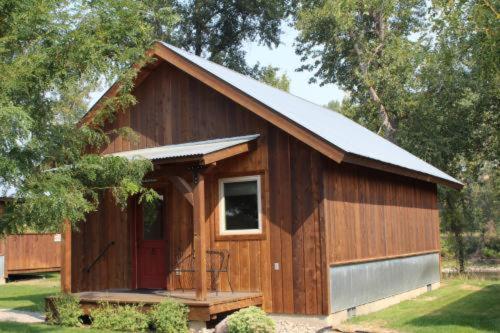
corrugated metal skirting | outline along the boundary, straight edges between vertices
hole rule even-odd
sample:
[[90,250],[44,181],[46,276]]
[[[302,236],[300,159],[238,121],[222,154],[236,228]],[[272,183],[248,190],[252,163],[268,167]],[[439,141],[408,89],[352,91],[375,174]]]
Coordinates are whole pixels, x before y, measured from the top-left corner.
[[5,261],[4,258],[5,258],[4,256],[0,256],[0,278],[3,278],[4,276],[5,271],[4,266]]
[[437,253],[423,255],[364,263],[330,267],[330,283],[331,289],[330,300],[332,308],[332,312],[336,312],[416,289],[440,281],[439,266],[439,254]]

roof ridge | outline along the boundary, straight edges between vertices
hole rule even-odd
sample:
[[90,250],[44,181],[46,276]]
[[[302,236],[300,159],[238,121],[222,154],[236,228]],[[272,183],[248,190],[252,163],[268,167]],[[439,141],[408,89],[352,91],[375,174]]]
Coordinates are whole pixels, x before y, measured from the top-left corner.
[[303,97],[297,95],[288,91],[282,90],[264,82],[258,80],[248,75],[243,74],[237,71],[219,64],[206,58],[197,55],[173,45],[162,41],[158,41],[167,47],[175,49],[177,51],[188,53],[192,56],[196,57],[200,59],[211,63],[221,68],[222,69],[230,71],[246,79],[250,79],[260,84],[264,85],[277,91],[281,93],[287,94],[304,101],[313,105],[321,108],[329,112],[333,112],[340,115],[346,117],[341,113],[336,111],[328,108],[323,105],[318,104],[311,101]]

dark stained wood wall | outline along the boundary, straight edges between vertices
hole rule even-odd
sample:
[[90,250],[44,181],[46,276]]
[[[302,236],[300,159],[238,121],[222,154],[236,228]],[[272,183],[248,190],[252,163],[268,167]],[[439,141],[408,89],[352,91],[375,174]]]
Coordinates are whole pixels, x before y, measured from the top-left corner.
[[[119,137],[112,138],[111,143],[101,152],[106,153],[169,144],[257,133],[261,134],[257,150],[245,155],[220,162],[206,176],[206,213],[210,227],[207,240],[210,248],[227,248],[231,254],[231,281],[235,290],[248,291],[262,291],[264,295],[264,306],[267,311],[310,314],[321,313],[327,302],[321,287],[323,270],[321,265],[317,203],[320,192],[319,171],[313,178],[309,169],[320,156],[309,148],[240,106],[168,64],[161,64],[135,91],[138,102],[129,113],[120,113],[116,120],[116,126],[130,126],[140,135],[137,143],[131,143]],[[130,213],[120,212],[106,197],[98,212],[91,214],[79,233],[73,232],[72,259],[73,263],[72,274],[73,291],[130,287],[132,255],[127,247],[130,237]],[[218,179],[226,177],[239,176],[259,173],[262,177],[264,237],[258,238],[218,237],[216,230],[218,219]],[[168,288],[174,289],[179,287],[178,279],[173,272],[173,264],[179,255],[190,253],[192,246],[192,209],[171,186],[166,185],[170,211],[168,215],[170,276]],[[82,269],[90,264],[111,239],[117,242],[94,268],[90,274],[82,273]],[[287,198],[279,212],[270,208],[282,201],[270,193],[282,191],[284,187],[289,189],[282,196]],[[282,152],[268,153],[268,145],[272,145],[275,150],[279,142],[287,142]],[[227,279],[223,272],[220,279],[222,290],[229,290]],[[285,174],[272,171],[279,163],[284,163],[281,168],[290,168]],[[186,275],[183,279],[183,287],[190,286],[192,279]],[[316,197],[310,197],[307,191],[313,187]],[[281,266],[278,271],[272,270],[273,262]],[[305,206],[292,204],[295,200],[303,201]],[[289,207],[288,216],[279,215],[286,211],[285,207]],[[306,165],[301,162],[304,158],[310,159]]]
[[439,216],[437,204],[437,190],[434,184],[351,165],[340,165],[333,163],[328,163],[324,173],[325,189],[325,213],[329,221],[328,236],[329,241],[328,262],[334,264],[435,251],[440,250],[439,235]]
[[[131,280],[131,261],[130,228],[131,209],[121,210],[115,203],[111,193],[105,193],[102,197],[97,211],[88,215],[87,220],[79,225],[79,230],[72,230],[72,243],[71,261],[72,265],[71,276],[72,292],[91,290],[100,290],[114,288],[129,288]],[[99,255],[103,252],[110,242],[114,242],[98,262],[87,272],[86,270]]]
[[[307,314],[328,314],[327,271],[330,262],[383,255],[406,250],[406,239],[398,225],[401,216],[415,214],[414,221],[428,215],[420,210],[393,209],[377,209],[371,202],[383,200],[399,205],[407,204],[391,191],[406,189],[408,182],[413,192],[435,192],[434,186],[353,167],[336,165],[317,152],[212,89],[164,62],[135,90],[138,103],[128,112],[120,113],[112,126],[131,126],[139,135],[139,142],[131,143],[119,137],[114,137],[103,153],[232,136],[259,133],[258,148],[248,154],[221,161],[206,174],[206,214],[209,227],[207,243],[210,248],[227,248],[231,254],[231,278],[235,291],[262,291],[264,295],[265,311]],[[121,212],[109,198],[105,198],[98,212],[91,214],[79,233],[73,230],[72,255],[72,291],[132,287],[131,271],[133,256],[130,245],[131,211]],[[217,234],[218,214],[218,180],[223,177],[261,174],[264,237],[222,237]],[[167,288],[174,289],[179,287],[178,279],[173,272],[173,263],[180,254],[187,254],[192,248],[192,208],[172,186],[166,184],[168,216],[170,274]],[[116,242],[106,257],[96,265],[94,273],[85,275],[82,271],[100,252],[111,239]],[[386,218],[396,218],[389,239],[396,245],[388,245],[377,230],[386,230]],[[224,272],[220,277],[222,290],[230,290]],[[430,197],[418,193],[419,203],[430,202]],[[190,286],[192,279],[183,275],[183,286]],[[430,232],[425,225],[419,224],[419,230]],[[368,240],[363,246],[355,243]],[[369,204],[365,210],[359,206]],[[381,215],[371,222],[376,214]]]

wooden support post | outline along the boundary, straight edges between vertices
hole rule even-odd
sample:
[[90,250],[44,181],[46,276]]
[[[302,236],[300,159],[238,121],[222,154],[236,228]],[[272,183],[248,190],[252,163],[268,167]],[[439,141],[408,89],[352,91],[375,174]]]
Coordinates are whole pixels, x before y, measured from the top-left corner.
[[207,296],[207,283],[206,260],[206,229],[205,206],[205,184],[203,175],[195,171],[194,176],[193,203],[194,241],[195,267],[195,282],[196,300],[206,300]]
[[72,238],[71,229],[71,224],[67,219],[64,223],[64,231],[63,238],[61,244],[62,255],[61,270],[61,288],[63,292],[68,293],[72,292],[72,269],[72,264],[71,259],[72,253],[71,236]]

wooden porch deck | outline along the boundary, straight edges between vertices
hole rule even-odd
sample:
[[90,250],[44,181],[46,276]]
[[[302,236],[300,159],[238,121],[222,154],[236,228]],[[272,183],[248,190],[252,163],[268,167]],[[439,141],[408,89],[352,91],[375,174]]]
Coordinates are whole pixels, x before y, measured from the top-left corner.
[[216,317],[220,313],[236,310],[253,305],[258,306],[262,305],[262,293],[258,292],[220,292],[217,294],[214,292],[208,292],[206,301],[197,301],[193,290],[188,290],[184,291],[178,290],[173,291],[161,290],[107,290],[103,291],[95,291],[75,293],[74,295],[80,298],[80,302],[83,308],[86,313],[90,312],[92,308],[97,306],[99,302],[106,302],[118,304],[142,304],[147,308],[168,298],[170,298],[189,306],[189,319],[193,320],[208,321]]

